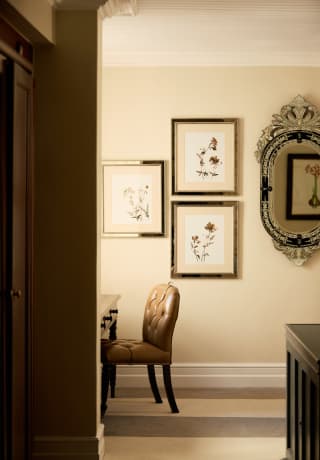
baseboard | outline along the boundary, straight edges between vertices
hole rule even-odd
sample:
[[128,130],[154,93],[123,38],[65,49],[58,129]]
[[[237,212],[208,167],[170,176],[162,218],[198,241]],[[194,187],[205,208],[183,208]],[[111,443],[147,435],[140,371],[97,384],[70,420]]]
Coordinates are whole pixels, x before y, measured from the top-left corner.
[[[286,369],[285,364],[273,363],[235,363],[229,363],[225,364],[217,363],[202,364],[183,363],[171,365],[171,371],[173,384],[175,388],[212,388],[216,387],[223,388],[266,388],[270,387],[277,388],[284,388],[286,380]],[[122,387],[132,387],[136,388],[149,386],[147,374],[145,366],[138,366],[122,365],[117,367],[117,386]],[[159,386],[162,386],[161,367],[156,367],[156,374],[158,377]]]
[[75,437],[53,436],[35,436],[33,443],[33,448],[32,459],[38,460],[47,458],[51,460],[103,460],[104,452],[104,426],[100,423],[96,437]]

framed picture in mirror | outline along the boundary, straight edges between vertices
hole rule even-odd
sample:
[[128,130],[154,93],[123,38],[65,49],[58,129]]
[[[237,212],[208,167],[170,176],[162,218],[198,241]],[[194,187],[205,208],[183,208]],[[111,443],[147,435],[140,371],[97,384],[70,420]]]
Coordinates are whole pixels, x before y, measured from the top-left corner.
[[320,220],[320,155],[311,153],[292,153],[288,154],[287,171],[287,200],[286,215],[287,219],[306,220]]

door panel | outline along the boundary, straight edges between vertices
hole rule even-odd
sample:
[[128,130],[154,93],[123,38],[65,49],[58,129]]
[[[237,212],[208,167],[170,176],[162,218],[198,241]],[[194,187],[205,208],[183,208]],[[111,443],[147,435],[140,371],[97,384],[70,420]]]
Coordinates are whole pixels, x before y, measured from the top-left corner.
[[28,292],[27,273],[27,212],[28,206],[27,183],[27,165],[30,149],[30,138],[29,134],[32,79],[30,75],[16,64],[14,68],[13,103],[13,167],[12,172],[13,178],[12,191],[13,203],[12,218],[12,272],[11,291],[12,323],[12,431],[16,435],[13,444],[13,458],[23,458],[27,449],[26,428],[28,421],[27,405],[29,388],[28,373],[28,316],[29,312],[27,301]]
[[32,195],[30,186],[32,153],[31,148],[32,90],[33,85],[32,76],[10,60],[4,60],[0,81],[2,86],[0,120],[2,139],[0,144],[1,148],[0,176],[3,180],[1,188],[1,206],[0,210],[1,230],[0,256],[1,264],[1,330],[3,334],[3,351],[4,365],[1,372],[1,381],[4,391],[1,413],[4,417],[3,444],[3,456],[5,460],[27,459],[30,445],[28,428],[30,424],[29,412],[31,368],[30,357],[30,340],[31,278],[31,251]]

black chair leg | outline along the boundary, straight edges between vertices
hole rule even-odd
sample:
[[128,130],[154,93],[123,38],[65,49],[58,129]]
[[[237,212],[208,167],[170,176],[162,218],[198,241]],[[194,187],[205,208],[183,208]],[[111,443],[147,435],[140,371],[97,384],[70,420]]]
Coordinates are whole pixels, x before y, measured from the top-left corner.
[[108,364],[103,364],[102,366],[101,381],[101,420],[102,420],[106,411],[107,407],[107,399],[108,391],[110,376],[110,372]]
[[171,379],[171,372],[170,365],[163,365],[163,376],[165,388],[168,400],[172,413],[179,413],[179,411],[175,401],[174,393],[173,391]]
[[111,398],[115,398],[115,394],[116,378],[116,366],[117,365],[113,364],[111,365],[110,366],[110,382]]
[[147,364],[148,374],[149,380],[153,395],[156,403],[162,403],[162,401],[157,384],[156,379],[155,372],[155,368],[153,364],[149,364],[148,366]]

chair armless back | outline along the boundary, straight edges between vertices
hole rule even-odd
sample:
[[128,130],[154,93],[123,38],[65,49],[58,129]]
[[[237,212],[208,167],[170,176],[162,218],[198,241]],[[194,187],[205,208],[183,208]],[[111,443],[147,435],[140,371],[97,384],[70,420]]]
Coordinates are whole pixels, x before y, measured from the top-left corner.
[[143,340],[165,351],[171,352],[172,344],[172,338],[175,325],[178,315],[180,296],[178,289],[174,286],[169,284],[159,284],[152,289],[147,299],[145,309],[143,324]]

